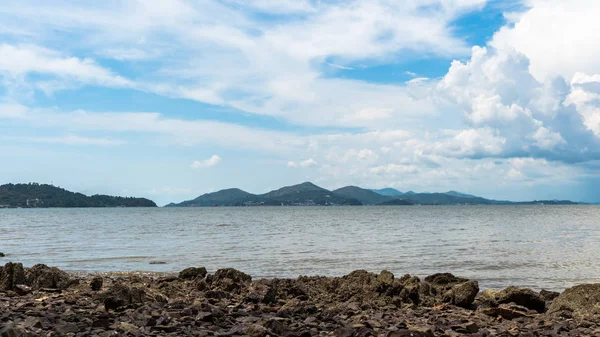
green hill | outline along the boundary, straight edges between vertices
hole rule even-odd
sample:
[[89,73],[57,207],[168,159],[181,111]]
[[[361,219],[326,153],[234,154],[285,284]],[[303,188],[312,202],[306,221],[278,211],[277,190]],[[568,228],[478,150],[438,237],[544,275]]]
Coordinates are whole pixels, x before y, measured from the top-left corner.
[[355,186],[346,186],[333,191],[332,192],[343,197],[351,199],[355,199],[359,201],[364,205],[375,205],[384,203],[393,199],[393,197],[381,195],[373,191],[365,189]]
[[51,207],[156,207],[155,203],[149,199],[128,197],[119,197],[104,195],[99,195],[87,196],[83,194],[69,191],[52,185],[32,183],[27,184],[10,184],[0,185],[0,206],[19,207],[46,208]]
[[255,195],[236,188],[231,188],[216,192],[204,194],[192,200],[185,201],[178,204],[170,204],[166,207],[178,207],[201,206],[235,206],[242,205],[249,202],[259,202],[263,199]]

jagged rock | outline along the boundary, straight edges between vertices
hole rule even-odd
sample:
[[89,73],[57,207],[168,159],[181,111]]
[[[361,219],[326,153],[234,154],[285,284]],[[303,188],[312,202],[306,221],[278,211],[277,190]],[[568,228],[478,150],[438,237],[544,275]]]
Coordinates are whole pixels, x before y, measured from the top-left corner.
[[17,285],[26,283],[25,275],[22,263],[15,263],[9,262],[4,265],[5,266],[0,268],[0,290],[4,290],[8,291],[10,290],[14,290]]
[[276,302],[277,292],[275,288],[272,284],[265,284],[264,282],[260,283],[254,281],[248,288],[248,293],[244,299],[249,302],[270,304]]
[[552,315],[560,314],[565,316],[584,317],[598,315],[600,315],[600,284],[584,284],[568,288],[553,301],[549,308],[548,313]]
[[560,295],[560,293],[559,292],[549,291],[542,289],[539,294],[546,302],[548,302],[552,301]]
[[389,271],[385,270],[384,270],[382,271],[381,271],[377,278],[378,280],[379,281],[386,284],[392,284],[394,280],[394,274]]
[[543,298],[537,293],[530,289],[525,288],[521,288],[510,286],[505,289],[498,292],[495,297],[498,304],[509,303],[514,303],[525,307],[529,309],[535,310],[540,313],[545,312],[545,302]]
[[487,289],[480,294],[475,298],[475,302],[478,308],[493,308],[497,307],[499,303],[497,302],[496,295],[498,294],[499,290],[495,290]]
[[466,308],[470,307],[473,303],[479,291],[478,281],[467,281],[454,286],[444,295],[444,301],[461,307]]
[[94,277],[90,283],[90,286],[91,290],[96,291],[102,290],[101,289],[103,285],[103,278],[101,277]]
[[207,271],[205,267],[195,268],[196,267],[191,267],[183,270],[179,273],[179,278],[184,279],[193,279],[198,277],[202,277],[203,278],[207,275]]
[[436,285],[446,285],[451,284],[462,283],[468,281],[467,279],[459,278],[455,277],[453,274],[449,273],[437,273],[432,275],[428,276],[424,279],[425,282],[430,283]]
[[99,296],[103,301],[106,310],[117,310],[123,307],[131,305],[135,306],[139,305],[143,303],[146,295],[144,290],[136,287],[132,287],[118,283],[111,287],[108,291],[104,293]]
[[231,268],[217,270],[213,276],[211,285],[214,289],[218,289],[231,292],[238,292],[244,287],[248,285],[252,280],[251,276],[235,269]]
[[44,288],[53,289],[60,289],[62,290],[68,288],[73,283],[73,279],[65,272],[55,267],[49,267],[43,264],[38,264],[26,270],[25,274],[26,280],[26,284],[36,290]]

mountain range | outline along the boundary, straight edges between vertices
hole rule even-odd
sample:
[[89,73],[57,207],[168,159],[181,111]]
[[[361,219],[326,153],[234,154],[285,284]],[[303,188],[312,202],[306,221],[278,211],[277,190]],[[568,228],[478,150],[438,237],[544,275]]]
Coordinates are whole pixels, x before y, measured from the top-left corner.
[[263,194],[254,194],[235,188],[227,189],[216,192],[204,194],[194,199],[178,203],[171,203],[165,207],[195,207],[218,206],[257,206],[280,205],[296,206],[329,205],[456,205],[495,205],[518,204],[577,204],[566,200],[552,200],[521,202],[516,202],[493,200],[454,191],[450,191],[442,193],[417,193],[412,191],[402,192],[392,188],[373,190],[366,189],[355,186],[348,186],[329,191],[310,182],[305,182],[297,185],[288,186]]

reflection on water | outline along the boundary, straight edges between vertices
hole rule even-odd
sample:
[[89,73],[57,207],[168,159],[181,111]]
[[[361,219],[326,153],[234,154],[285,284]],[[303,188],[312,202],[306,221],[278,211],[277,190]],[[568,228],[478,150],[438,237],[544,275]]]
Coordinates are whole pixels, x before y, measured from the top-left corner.
[[[210,270],[225,267],[235,267],[258,277],[295,277],[299,275],[343,275],[355,269],[365,269],[376,272],[386,268],[397,274],[411,273],[422,276],[438,272],[449,271],[461,276],[479,280],[482,288],[504,287],[510,284],[559,290],[574,284],[600,281],[600,206],[521,206],[313,207],[138,209],[0,209],[0,250],[8,255],[0,261],[18,261],[28,265],[43,263],[74,271],[144,271],[174,272],[190,266],[205,266]],[[167,261],[164,265],[148,264],[154,260]]]

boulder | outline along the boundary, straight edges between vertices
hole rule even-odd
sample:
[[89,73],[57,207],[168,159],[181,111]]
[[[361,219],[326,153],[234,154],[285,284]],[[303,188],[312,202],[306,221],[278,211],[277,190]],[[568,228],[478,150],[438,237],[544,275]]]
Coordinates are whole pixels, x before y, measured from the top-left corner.
[[184,279],[194,279],[198,277],[204,278],[207,274],[207,271],[205,267],[195,268],[197,267],[192,267],[182,270],[179,274],[179,278]]
[[537,293],[530,289],[525,288],[521,288],[510,286],[505,289],[498,292],[495,297],[498,304],[502,304],[513,303],[536,311],[542,314],[545,310],[545,302],[543,298]]
[[470,307],[473,303],[479,291],[478,281],[467,281],[454,286],[444,295],[444,302],[450,303],[460,307],[466,308]]
[[17,263],[7,262],[4,267],[0,267],[0,290],[6,290],[4,291],[14,290],[17,285],[25,284],[26,280],[24,271],[22,263]]
[[0,253],[0,257],[5,257],[5,254],[1,252]]
[[568,288],[553,301],[549,308],[548,313],[552,315],[561,314],[559,315],[570,317],[584,317],[596,315],[600,315],[600,284],[585,284]]
[[248,293],[244,299],[249,302],[270,304],[275,302],[277,297],[277,292],[275,288],[272,284],[267,284],[264,282],[253,282],[248,288]]
[[546,302],[550,302],[552,301],[560,295],[560,293],[552,291],[549,291],[542,289],[539,294]]
[[137,306],[143,304],[145,297],[145,291],[140,288],[127,286],[119,283],[115,283],[109,290],[104,293],[100,295],[100,297],[104,304],[106,310],[117,310],[124,307],[131,306]]
[[216,271],[212,278],[212,285],[213,289],[217,289],[229,292],[235,291],[239,291],[250,283],[252,279],[251,276],[235,269],[231,268],[227,268],[225,269],[220,269]]
[[73,279],[65,272],[55,267],[49,267],[43,264],[38,264],[26,270],[25,275],[27,284],[36,290],[44,288],[59,289],[66,289],[73,283]]
[[103,278],[101,277],[94,277],[90,283],[90,286],[91,290],[95,291],[99,291],[102,288],[103,284]]
[[394,274],[387,270],[382,270],[384,271],[381,271],[377,278],[378,281],[382,283],[388,284],[392,284],[394,280]]
[[498,306],[498,303],[496,299],[496,296],[499,292],[499,290],[486,289],[478,295],[475,299],[475,303],[478,308],[494,308]]
[[468,281],[467,279],[455,277],[453,274],[449,273],[438,273],[428,276],[424,279],[425,282],[430,283],[434,285],[446,285],[451,284],[462,283]]

